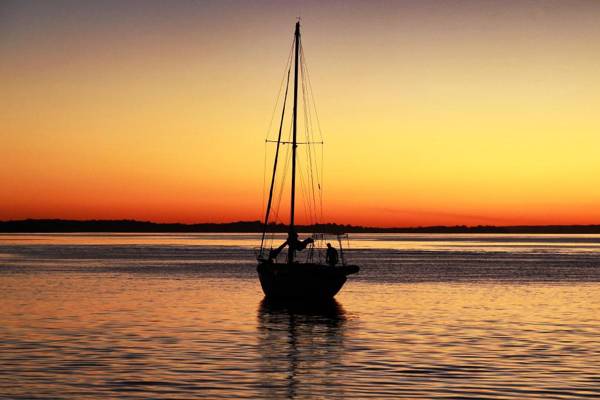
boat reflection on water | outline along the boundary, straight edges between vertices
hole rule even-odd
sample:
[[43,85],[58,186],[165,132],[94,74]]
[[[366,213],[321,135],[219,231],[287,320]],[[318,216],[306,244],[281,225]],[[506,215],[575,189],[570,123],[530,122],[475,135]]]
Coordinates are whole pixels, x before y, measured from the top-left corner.
[[[320,397],[341,396],[343,386],[339,372],[343,368],[345,327],[348,321],[343,307],[334,299],[325,303],[313,304],[296,304],[273,302],[265,298],[260,303],[258,309],[259,356],[261,361],[261,397],[268,398]],[[315,388],[319,388],[322,393],[315,393]]]

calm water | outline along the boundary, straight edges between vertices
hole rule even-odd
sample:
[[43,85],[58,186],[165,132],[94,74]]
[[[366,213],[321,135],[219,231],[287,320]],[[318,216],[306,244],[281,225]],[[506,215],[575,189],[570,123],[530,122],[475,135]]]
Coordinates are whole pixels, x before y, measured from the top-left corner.
[[600,398],[600,235],[354,235],[348,257],[363,267],[360,274],[350,279],[334,303],[319,309],[282,307],[264,302],[252,258],[258,237],[248,234],[196,234],[0,235],[0,398],[231,398],[398,397],[415,398]]

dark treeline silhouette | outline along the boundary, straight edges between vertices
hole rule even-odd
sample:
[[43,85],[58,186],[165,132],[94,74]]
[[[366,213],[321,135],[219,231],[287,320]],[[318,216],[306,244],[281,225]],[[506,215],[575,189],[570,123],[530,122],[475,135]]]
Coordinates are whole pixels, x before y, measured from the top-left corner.
[[[194,224],[172,223],[157,223],[145,221],[125,220],[73,220],[51,219],[28,219],[22,220],[0,221],[0,232],[11,233],[86,232],[244,232],[255,233],[262,232],[262,225],[260,221],[243,221],[227,223],[204,223]],[[600,225],[557,225],[535,226],[467,226],[463,225],[449,226],[401,227],[392,228],[368,227],[349,225],[327,224],[318,224],[316,225],[302,225],[296,226],[297,231],[305,233],[317,232],[342,233],[522,233],[573,234],[600,233]],[[268,231],[285,233],[289,230],[286,224],[270,224]]]

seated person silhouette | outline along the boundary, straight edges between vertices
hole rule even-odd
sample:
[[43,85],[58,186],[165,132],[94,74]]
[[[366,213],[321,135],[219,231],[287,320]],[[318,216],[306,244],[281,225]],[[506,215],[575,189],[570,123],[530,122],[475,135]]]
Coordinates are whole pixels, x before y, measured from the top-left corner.
[[326,259],[326,263],[330,266],[333,267],[338,263],[338,254],[337,250],[333,247],[332,247],[330,243],[327,243]]

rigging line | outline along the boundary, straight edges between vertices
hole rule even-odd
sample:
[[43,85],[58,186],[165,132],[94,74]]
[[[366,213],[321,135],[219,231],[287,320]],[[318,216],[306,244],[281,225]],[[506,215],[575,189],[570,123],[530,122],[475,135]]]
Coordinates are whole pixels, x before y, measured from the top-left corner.
[[[324,193],[323,189],[324,183],[324,147],[320,147],[321,157],[320,171],[316,169],[319,203],[320,207],[320,218],[322,222],[324,219]],[[314,111],[318,133],[322,142],[323,140],[323,135],[320,122],[315,100],[314,91],[312,87],[312,82],[310,78],[310,74],[308,64],[305,59],[304,61],[306,77],[306,81],[308,82],[309,98],[311,101],[313,107],[311,111]]]
[[263,176],[262,195],[261,208],[261,212],[260,216],[264,215],[265,207],[266,182],[266,178],[267,172],[266,174],[267,154],[267,145],[265,142],[264,149],[263,172]]
[[[281,185],[279,189],[279,192],[277,196],[276,209],[274,212],[274,221],[279,221],[279,215],[281,208],[281,203],[283,198],[283,194],[285,186],[285,183],[287,179],[289,166],[291,157],[290,154],[290,149],[288,146],[285,153],[285,160],[284,167],[282,172]],[[271,248],[275,238],[277,232],[273,232],[271,239]],[[291,135],[292,128],[290,123],[290,128],[288,132],[288,139]]]
[[[291,57],[293,46],[290,49],[290,50],[284,71],[280,83],[272,113],[266,133],[266,137],[268,138],[270,134],[275,114],[278,107],[281,96],[283,85],[286,79],[286,74],[285,70],[288,70],[287,76],[289,81],[289,70],[291,67]],[[265,214],[265,210],[266,204],[265,200],[266,194],[266,188],[267,172],[266,168],[267,162],[267,149],[266,145],[264,151],[263,174],[262,199],[261,204],[261,216]],[[289,84],[289,82],[286,86],[286,91]],[[262,242],[261,245],[262,248]]]
[[302,191],[305,210],[305,217],[307,220],[312,222],[313,216],[310,198],[310,190],[308,182],[308,171],[304,169],[300,173],[302,187]]
[[300,173],[300,177],[302,188],[302,192],[305,210],[305,215],[306,221],[310,224],[314,223],[314,211],[311,203],[309,186],[308,183],[307,171],[303,168],[301,175]]
[[311,101],[309,94],[308,89],[306,82],[307,73],[305,56],[304,55],[303,48],[301,48],[302,65],[303,85],[304,102],[306,110],[305,114],[308,120],[308,136],[310,137],[310,141],[313,141],[312,134],[313,129],[312,116],[312,111],[310,105],[311,105],[310,101]]
[[[315,167],[311,167],[311,177],[313,190],[315,189],[315,185],[320,191],[320,186],[321,180],[318,167],[316,150],[313,146],[308,154],[311,159],[311,165]],[[315,207],[316,209],[317,194],[313,193],[313,199],[315,203]],[[311,131],[312,133],[312,118],[310,121]],[[316,185],[314,184],[316,180]],[[321,150],[322,153],[322,149]]]
[[[314,107],[312,108],[310,107],[311,103],[310,88],[307,84],[308,76],[308,69],[304,53],[303,48],[301,48],[302,63],[303,71],[303,87],[305,99],[305,104],[309,105],[304,107],[308,108],[306,113],[308,117],[309,133],[308,131],[309,140],[314,141],[313,136],[312,138],[313,127],[312,112]],[[318,170],[316,167],[316,157],[315,150],[311,148],[310,158],[311,156],[311,165],[315,165],[314,172],[317,177],[317,184],[319,184],[319,177]],[[313,182],[313,189],[314,187],[314,180]],[[316,202],[316,196],[315,199]]]
[[324,149],[325,148],[321,147],[321,180],[319,188],[320,208],[320,222],[324,221],[323,216],[323,190],[324,178],[323,174],[324,166]]
[[[310,157],[307,157],[308,163],[299,162],[300,172],[302,198],[304,205],[304,215],[306,220],[310,223],[314,223],[314,208],[310,198],[311,188],[309,184],[311,169]],[[309,126],[307,120],[307,114],[305,86],[304,80],[302,78],[302,87],[301,85],[302,96],[304,128],[303,132],[308,143],[310,143],[310,137],[307,130]],[[305,147],[305,152],[307,152],[311,149],[311,145]],[[302,74],[302,63],[300,63],[301,69]]]
[[286,148],[285,156],[284,157],[285,161],[283,170],[281,173],[281,185],[277,194],[276,195],[276,207],[274,211],[274,215],[275,221],[279,221],[279,213],[281,205],[281,201],[283,196],[283,191],[287,177],[288,166],[289,164],[290,154],[289,148]]
[[[304,113],[303,111],[302,117],[304,123],[303,126],[303,133],[306,138],[307,142],[310,142],[306,132],[307,127],[306,108],[306,99],[304,91],[304,82],[305,81],[301,80],[302,103]],[[305,214],[310,211],[310,207],[309,203],[306,198],[307,194],[307,188],[306,181],[304,181],[304,177],[305,176],[301,175],[303,188],[303,193],[304,197],[303,197],[305,209]],[[308,176],[308,170],[311,166],[307,163],[306,165],[302,164],[302,168],[306,168]],[[302,75],[302,63],[300,63],[301,68],[300,69]],[[306,215],[304,216],[309,220],[311,219]],[[306,146],[305,149],[306,150],[311,146]],[[303,175],[304,173],[304,169],[301,169]]]
[[312,197],[313,188],[311,184],[311,171],[309,166],[307,165],[304,170],[305,174],[303,177],[304,180],[303,183],[305,186],[305,195],[306,205],[311,223],[316,222],[316,211],[315,204]]
[[[304,176],[304,170],[301,168],[299,168],[300,188],[301,197],[304,204],[304,214],[305,220],[310,222],[311,219],[309,214],[310,210],[309,209],[310,207],[307,198],[305,183]],[[300,159],[297,159],[297,163],[299,164]]]
[[[276,193],[275,209],[273,212],[274,217],[273,221],[279,221],[279,214],[281,207],[281,202],[283,198],[283,193],[288,174],[289,165],[291,157],[290,156],[290,148],[286,146],[284,157],[285,162],[282,170],[280,174],[281,185],[277,194]],[[271,247],[275,238],[276,232],[272,232],[270,239],[270,243]],[[291,135],[291,123],[290,126],[287,137],[289,139]]]
[[[286,79],[286,70],[287,68],[287,73],[286,94],[284,99],[284,103],[287,98],[287,91],[289,87],[289,78],[292,60],[292,56],[294,47],[294,40],[292,40],[286,63],[284,68],[276,99],[267,131],[267,139],[268,139],[272,126],[275,114],[279,104],[284,83]],[[265,203],[267,171],[266,172],[267,156],[267,147],[265,144],[264,155],[265,153],[263,169],[263,182],[261,215],[265,215]],[[261,239],[261,251],[263,247],[267,225],[266,219],[265,222]],[[284,104],[283,109],[285,109],[285,104]]]
[[[317,126],[321,139],[322,140],[323,140],[323,136],[322,134],[320,121],[318,115],[316,104],[316,102],[314,98],[314,92],[312,88],[312,83],[310,77],[308,64],[305,59],[304,62],[306,70],[306,76],[309,88],[310,96],[311,97],[314,111],[317,122]],[[301,51],[303,51],[302,47],[301,46]]]
[[316,220],[316,215],[315,213],[316,209],[314,199],[314,187],[313,170],[313,161],[311,156],[311,152],[312,148],[309,146],[307,146],[305,151],[307,160],[308,162],[306,166],[306,173],[307,177],[306,180],[307,200],[310,206],[311,214],[311,219]]
[[[290,160],[290,147],[287,147],[286,149],[284,166],[281,185],[279,189],[277,205],[275,216],[276,220],[279,218],[279,214],[281,203],[283,196],[283,192],[287,176],[287,171],[289,166]],[[288,140],[291,135],[292,127],[290,123],[290,128],[288,134]]]
[[[306,76],[306,80],[308,83],[309,92],[315,116],[317,128],[322,143],[323,141],[323,136],[322,131],[315,100],[314,93],[310,76],[308,63],[304,55],[303,47],[300,48],[303,60],[303,64],[305,68]],[[319,185],[319,195],[321,206],[321,220],[323,220],[323,191],[322,187],[324,184],[324,149],[325,148],[321,147],[321,173],[319,174],[317,169],[317,182]]]
[[[275,103],[270,120],[267,131],[267,139],[271,130],[275,114],[279,104],[279,102],[283,88],[283,85],[286,80],[286,76],[287,74],[288,83],[286,83],[286,92],[289,85],[289,71],[291,67],[292,58],[294,42],[293,39],[288,56],[287,61],[285,65]],[[288,71],[286,75],[286,70]]]
[[[265,215],[265,220],[261,242],[261,250],[264,243],[264,239],[266,232],[268,224],[269,215],[272,203],[273,192],[275,181],[277,169],[277,165],[279,153],[280,144],[278,142],[276,150],[274,161],[273,171],[269,193],[268,203],[267,203]],[[286,89],[283,102],[282,112],[278,135],[278,141],[280,141],[281,137],[284,119],[285,115],[285,111],[289,86],[289,81],[291,66],[288,70],[287,79]]]
[[[307,95],[307,89],[305,75],[306,77],[306,68],[303,50],[301,47],[302,84],[304,110],[305,128],[305,133],[308,143],[312,141],[311,133],[312,131],[312,125],[311,110],[309,106],[310,100]],[[307,145],[306,152],[309,164],[308,169],[308,179],[310,179],[310,199],[312,202],[312,207],[313,214],[312,216],[316,223],[316,200],[314,179],[314,175],[313,171],[316,167],[313,157],[313,153],[314,149],[310,146]]]
[[[281,185],[278,192],[276,196],[276,202],[273,213],[273,221],[276,225],[279,221],[279,214],[281,206],[281,202],[283,197],[283,190],[285,186],[286,176],[287,178],[287,172],[289,164],[289,151],[290,150],[286,149],[284,167],[282,172]],[[273,231],[270,237],[270,246],[272,247],[273,243],[275,239],[276,233],[277,232]]]
[[320,204],[320,219],[322,222],[322,186],[323,182],[322,181],[323,159],[323,153],[324,149],[322,147],[317,150],[320,152],[320,163],[316,163],[319,155],[316,150],[314,156],[316,166],[315,171],[317,187],[317,193],[315,201]]
[[[278,173],[277,171],[276,185],[271,215],[274,216],[273,222],[284,223],[283,219],[281,219],[279,213],[282,208],[282,201],[284,197],[284,191],[288,181],[288,175],[290,175],[289,168],[291,161],[291,153],[290,146],[282,148],[285,151],[280,155],[283,156],[283,168],[279,168]],[[281,156],[280,158],[280,165],[281,163]],[[291,131],[291,126],[289,130]]]
[[306,200],[308,204],[308,208],[310,216],[310,220],[313,225],[316,221],[316,210],[314,200],[312,196],[314,189],[312,185],[312,168],[307,165],[306,172],[305,183],[306,181]]

